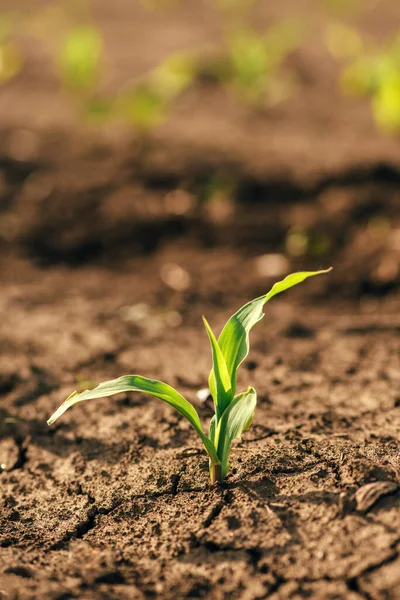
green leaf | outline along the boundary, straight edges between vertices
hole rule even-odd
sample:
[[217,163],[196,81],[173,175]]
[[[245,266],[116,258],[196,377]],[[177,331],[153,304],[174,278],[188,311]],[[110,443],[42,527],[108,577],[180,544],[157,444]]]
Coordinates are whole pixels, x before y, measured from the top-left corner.
[[332,267],[327,269],[318,271],[310,272],[298,272],[290,274],[281,281],[275,283],[271,289],[265,297],[265,302],[267,302],[274,296],[292,287],[301,283],[308,278],[314,276],[327,273],[331,271]]
[[247,391],[236,396],[223,414],[219,421],[216,433],[215,443],[217,448],[217,453],[220,459],[222,467],[222,477],[224,479],[229,469],[228,459],[232,441],[237,438],[241,437],[243,431],[245,431],[250,427],[256,406],[256,393],[254,389],[249,387]]
[[216,339],[205,317],[203,315],[203,321],[210,340],[212,352],[213,367],[210,373],[209,380],[209,387],[216,407],[217,419],[220,417],[233,398],[233,394],[229,372],[224,357]]
[[204,435],[198,414],[194,407],[174,389],[170,386],[162,382],[148,379],[138,375],[127,375],[116,379],[101,383],[96,388],[79,393],[75,392],[71,394],[50,418],[47,422],[49,425],[56,421],[66,410],[75,404],[87,400],[109,396],[123,392],[137,391],[138,392],[144,392],[156,397],[168,403],[181,413],[190,423],[194,428],[200,437],[213,464],[219,463],[214,444]]
[[238,310],[228,321],[224,327],[218,340],[218,344],[225,359],[231,382],[232,393],[234,394],[236,389],[236,378],[238,368],[249,352],[249,332],[254,325],[263,318],[264,314],[262,310],[265,303],[277,294],[282,292],[300,283],[309,277],[329,272],[331,269],[312,272],[300,272],[289,275],[281,281],[274,284],[270,291],[265,295],[258,298],[248,303]]
[[208,437],[211,442],[215,445],[215,441],[216,429],[217,421],[216,414],[214,414],[210,421],[209,428],[209,433]]
[[86,90],[92,89],[96,82],[100,73],[100,65],[103,49],[103,44],[101,32],[97,27],[89,25],[83,25],[75,28],[71,30],[63,41],[59,58],[59,63],[63,80],[69,87]]
[[[211,442],[214,446],[215,448],[215,441],[217,422],[217,416],[218,415],[214,414],[210,421],[209,428],[209,432],[208,437]],[[210,474],[211,479],[212,477],[212,470],[213,464],[210,458],[209,462]]]

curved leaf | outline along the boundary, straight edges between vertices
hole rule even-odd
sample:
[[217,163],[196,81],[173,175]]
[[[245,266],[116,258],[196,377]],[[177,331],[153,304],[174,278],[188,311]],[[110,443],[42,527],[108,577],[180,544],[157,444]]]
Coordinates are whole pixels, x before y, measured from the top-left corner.
[[302,282],[306,279],[313,276],[329,272],[331,269],[312,272],[300,272],[289,275],[284,279],[274,284],[270,291],[265,295],[258,298],[246,304],[235,313],[228,321],[224,327],[218,340],[218,344],[224,357],[231,381],[232,394],[234,394],[236,389],[236,377],[238,368],[249,352],[249,332],[254,325],[263,318],[264,314],[262,310],[265,303],[269,301],[272,297]]
[[[210,421],[209,426],[209,430],[208,437],[211,442],[214,446],[215,448],[215,441],[217,422],[217,416],[218,415],[214,414]],[[209,462],[210,474],[211,480],[213,480],[212,471],[213,467],[213,463],[210,459]]]
[[251,424],[256,406],[256,393],[254,389],[249,387],[247,391],[236,396],[223,414],[218,424],[215,440],[218,455],[220,459],[222,467],[222,477],[224,479],[229,469],[228,459],[232,441],[237,438],[241,437],[243,431],[247,430]]
[[229,404],[233,397],[233,394],[229,372],[224,357],[217,341],[205,317],[203,315],[203,321],[210,340],[212,352],[213,367],[210,373],[209,380],[209,386],[211,394],[214,400],[217,416],[217,420]]
[[198,414],[194,407],[182,396],[170,386],[162,382],[155,380],[151,380],[138,375],[127,375],[105,382],[99,384],[96,388],[79,393],[75,392],[68,397],[47,422],[50,425],[55,421],[69,408],[73,405],[82,401],[109,396],[123,392],[129,392],[134,391],[147,393],[160,399],[168,403],[181,413],[190,423],[194,428],[200,437],[211,460],[214,464],[219,462],[214,445],[204,434]]
[[209,432],[208,437],[213,444],[215,445],[216,428],[217,424],[216,414],[214,414],[210,421],[209,428]]

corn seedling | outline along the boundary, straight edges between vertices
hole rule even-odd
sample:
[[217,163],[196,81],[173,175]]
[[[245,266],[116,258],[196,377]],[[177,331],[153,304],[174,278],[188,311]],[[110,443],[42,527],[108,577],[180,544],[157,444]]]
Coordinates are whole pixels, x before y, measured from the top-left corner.
[[263,306],[274,296],[302,282],[309,277],[328,272],[328,269],[314,272],[300,272],[289,275],[284,279],[274,284],[268,293],[244,305],[227,322],[217,340],[206,319],[202,317],[210,341],[212,356],[212,367],[209,377],[209,388],[214,401],[215,413],[210,422],[208,436],[204,433],[197,410],[180,394],[170,386],[162,382],[148,379],[139,375],[127,375],[101,383],[96,388],[80,392],[74,391],[47,421],[49,425],[55,422],[68,408],[82,401],[135,391],[150,394],[171,405],[185,417],[197,432],[209,457],[211,483],[222,482],[230,469],[228,462],[232,441],[241,437],[242,432],[250,428],[256,406],[256,392],[251,386],[246,391],[236,394],[236,381],[239,367],[249,353],[249,333],[253,326],[263,318]]

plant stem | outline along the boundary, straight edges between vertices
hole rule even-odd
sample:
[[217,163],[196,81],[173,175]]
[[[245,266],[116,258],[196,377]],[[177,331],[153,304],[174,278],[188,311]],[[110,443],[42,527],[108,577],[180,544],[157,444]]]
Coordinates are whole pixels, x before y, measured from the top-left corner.
[[220,482],[219,483],[223,481],[222,472],[222,465],[220,464],[213,464],[211,467],[211,483],[214,484],[218,482]]

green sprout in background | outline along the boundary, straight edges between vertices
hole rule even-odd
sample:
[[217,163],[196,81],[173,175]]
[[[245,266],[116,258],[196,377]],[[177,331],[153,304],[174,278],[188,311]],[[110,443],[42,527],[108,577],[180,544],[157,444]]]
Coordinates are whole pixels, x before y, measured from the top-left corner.
[[225,39],[225,50],[221,55],[205,59],[200,56],[198,60],[199,72],[216,80],[235,92],[248,104],[270,106],[285,100],[290,94],[293,81],[283,67],[284,61],[299,45],[303,37],[303,28],[300,22],[295,20],[284,20],[271,25],[266,31],[260,32],[252,27],[242,24],[230,27]]
[[[240,19],[240,24],[233,26],[226,22],[224,28],[229,31],[224,40],[224,48],[222,56],[207,61],[201,49],[193,53],[177,52],[169,55],[152,70],[140,77],[126,83],[109,98],[104,98],[99,89],[105,72],[106,60],[105,46],[101,30],[93,24],[72,26],[65,32],[58,46],[56,63],[64,89],[80,102],[80,107],[88,122],[105,122],[119,120],[133,126],[141,136],[162,123],[170,113],[177,98],[203,74],[210,75],[220,83],[235,91],[247,103],[273,105],[287,98],[290,93],[292,81],[281,68],[285,58],[300,44],[303,34],[301,22],[285,20],[271,25],[266,31],[259,33]],[[217,6],[228,20],[226,9],[235,15],[250,8],[252,1],[230,1]]]
[[[94,23],[92,0],[57,1],[25,12],[11,11],[0,15],[0,85],[7,83],[17,76],[23,68],[26,51],[23,44],[25,36],[38,40],[47,47],[49,59],[53,61],[62,89],[87,124],[126,123],[135,129],[142,140],[168,117],[180,95],[202,76],[209,76],[252,107],[267,108],[286,100],[297,87],[296,75],[285,67],[285,60],[303,41],[307,32],[303,22],[295,19],[278,21],[263,31],[251,24],[253,7],[258,3],[254,0],[209,0],[210,5],[218,12],[224,34],[218,49],[211,55],[203,47],[188,53],[182,51],[169,55],[150,71],[139,77],[127,81],[117,90],[107,90],[109,58],[102,30]],[[361,36],[358,30],[339,22],[332,22],[333,15],[337,18],[356,16],[377,6],[380,0],[318,0],[330,23],[327,28],[326,42],[333,55],[345,64],[341,78],[341,92],[368,96],[371,100],[371,107],[375,120],[382,130],[389,133],[400,131],[400,32],[381,48]],[[151,11],[173,9],[183,3],[179,0],[141,0],[142,7]],[[308,30],[312,22],[308,19]]]
[[20,48],[13,38],[15,34],[18,13],[5,13],[0,16],[0,84],[3,84],[14,78],[21,71],[24,61],[22,52]]
[[341,88],[346,94],[357,96],[366,96],[370,98],[372,114],[377,124],[384,132],[393,133],[400,131],[400,31],[380,47],[364,38],[354,29],[348,26],[340,24],[334,24],[328,29],[327,42],[328,47],[333,55],[340,59],[344,59],[347,63],[342,72],[340,80]]
[[141,132],[148,130],[160,124],[166,117],[172,106],[173,101],[188,87],[192,84],[196,76],[195,63],[191,56],[183,52],[179,52],[169,56],[143,78],[128,85],[126,90],[120,92],[116,100],[117,110],[124,120]]
[[90,24],[80,25],[70,28],[61,36],[56,57],[56,64],[64,91],[77,106],[77,110],[82,114],[86,123],[91,124],[105,123],[111,120],[114,112],[114,99],[106,98],[98,93],[98,89],[105,75],[106,69],[106,60],[104,43],[101,30],[97,26]]
[[101,73],[101,60],[103,52],[103,42],[101,34],[97,27],[90,25],[85,25],[71,29],[62,41],[59,57],[59,66],[62,79],[67,86],[71,88],[82,89],[91,89],[98,84]]
[[255,30],[242,28],[232,33],[228,38],[228,55],[230,60],[231,74],[230,72],[231,82],[241,95],[253,102],[259,101],[269,93],[269,103],[273,104],[285,98],[288,92],[283,85],[284,80],[283,73],[280,69],[283,62],[287,57],[299,44],[302,37],[300,24],[294,21],[283,21],[272,25],[264,34],[258,34]]
[[171,54],[167,57],[151,71],[143,76],[125,84],[110,97],[106,97],[98,91],[105,74],[106,53],[101,30],[96,25],[86,25],[72,28],[65,35],[59,48],[58,65],[60,78],[66,91],[72,94],[79,103],[87,122],[102,123],[119,120],[134,127],[138,134],[142,135],[162,123],[167,116],[175,99],[192,83],[196,75],[194,61],[189,55],[183,52]]
[[99,384],[96,388],[80,392],[74,391],[47,421],[49,425],[53,423],[69,408],[79,402],[133,391],[146,393],[162,400],[171,405],[185,417],[197,432],[209,457],[211,483],[224,481],[230,467],[228,462],[232,441],[240,437],[251,426],[256,406],[256,392],[251,386],[244,392],[236,394],[236,380],[239,367],[249,353],[249,333],[253,326],[263,318],[263,306],[274,296],[302,282],[309,277],[329,272],[328,269],[314,272],[300,272],[289,275],[284,279],[274,284],[268,293],[244,305],[227,321],[217,341],[205,317],[203,320],[210,342],[212,354],[212,367],[209,377],[209,388],[214,401],[215,413],[210,422],[208,436],[204,433],[197,410],[172,387],[162,382],[148,379],[139,375],[127,375]]

